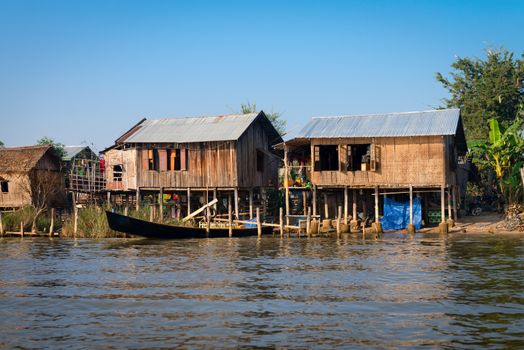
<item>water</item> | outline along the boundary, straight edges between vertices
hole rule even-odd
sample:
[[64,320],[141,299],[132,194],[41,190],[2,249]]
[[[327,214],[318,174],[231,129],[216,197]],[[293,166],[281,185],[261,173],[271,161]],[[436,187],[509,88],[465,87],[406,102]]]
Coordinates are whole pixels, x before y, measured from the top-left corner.
[[85,240],[61,240],[0,238],[0,348],[153,348],[157,347],[208,348],[254,347],[315,348],[392,348],[415,347],[444,348],[524,348],[524,239],[517,235],[486,235],[418,236],[414,239],[387,233],[383,239],[365,241],[355,238],[281,239],[276,237],[179,241],[153,241],[137,239]]

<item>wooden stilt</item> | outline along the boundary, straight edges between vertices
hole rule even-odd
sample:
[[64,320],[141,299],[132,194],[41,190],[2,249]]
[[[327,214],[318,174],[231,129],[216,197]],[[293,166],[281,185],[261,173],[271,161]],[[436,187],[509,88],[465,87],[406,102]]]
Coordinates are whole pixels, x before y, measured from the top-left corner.
[[379,235],[382,234],[382,229],[379,216],[379,190],[378,186],[375,186],[374,193],[375,216],[374,225],[375,233]]
[[357,190],[353,189],[352,192],[352,219],[350,223],[350,231],[358,231],[357,209]]
[[140,191],[139,187],[137,187],[136,192],[136,197],[135,210],[138,211],[140,207]]
[[261,224],[260,211],[258,206],[256,209],[257,231],[258,237],[261,237],[262,231],[262,226]]
[[303,207],[303,211],[304,215],[307,215],[307,194],[305,190],[303,191],[302,192]]
[[279,224],[280,234],[282,238],[284,231],[283,214],[283,208],[280,207],[279,210]]
[[[107,191],[107,207],[108,209],[111,208],[111,192],[109,191]],[[74,197],[77,194],[73,194]]]
[[313,216],[316,216],[317,214],[317,188],[315,184],[313,187],[313,192],[312,197],[313,195],[312,202],[312,210]]
[[344,186],[344,224],[347,225],[348,223],[348,190],[347,186]]
[[0,236],[3,236],[4,232],[4,230],[2,218],[2,213],[0,210]]
[[341,230],[340,224],[341,224],[342,211],[342,207],[340,206],[338,206],[338,211],[336,221],[336,228],[337,236],[340,236]]
[[286,225],[290,226],[289,225],[290,206],[289,205],[289,177],[288,156],[288,151],[287,146],[284,142],[284,178],[285,198],[286,220]]
[[160,187],[159,194],[159,222],[162,223],[163,221],[163,187]]
[[362,205],[363,203],[363,221],[366,222],[367,218],[367,201],[366,192],[367,191],[363,190]]
[[251,220],[253,217],[253,190],[252,187],[249,191],[249,216]]
[[328,198],[327,193],[324,192],[323,194],[324,204],[324,211],[325,219],[329,219],[329,213]]
[[409,223],[407,228],[407,232],[410,234],[414,234],[415,232],[415,227],[413,223],[413,187],[410,183],[409,190],[409,199],[410,203],[409,212]]
[[124,208],[124,215],[127,216],[128,216],[128,208],[127,204]]
[[235,187],[234,192],[234,201],[235,219],[238,220],[239,220],[239,204],[238,189],[239,188]]
[[448,224],[446,223],[445,212],[445,189],[443,184],[441,187],[441,222],[439,225],[439,232],[443,234],[447,234],[448,232]]
[[78,209],[76,205],[74,207],[74,227],[73,231],[74,237],[76,237],[78,228]]
[[150,217],[149,221],[152,222],[154,221],[154,206],[155,205],[151,204],[149,210],[150,208]]
[[211,218],[210,207],[207,207],[206,210],[206,234],[209,235],[210,229]]
[[311,235],[311,208],[309,207],[307,208],[306,225],[306,234],[309,238]]
[[231,194],[229,194],[228,197],[228,221],[229,237],[232,237],[233,219],[232,221],[232,207],[231,198]]
[[[213,191],[213,199],[217,199],[217,188],[214,188]],[[215,215],[218,215],[217,208],[217,204],[214,204],[213,207],[215,211]]]
[[187,189],[187,215],[190,215],[191,213],[191,190],[189,186]]
[[20,223],[20,231],[22,238],[24,235],[24,225],[22,221]]
[[452,193],[453,207],[453,212],[455,221],[459,220],[458,219],[457,199],[456,197],[457,187],[455,186],[451,189],[453,189]]

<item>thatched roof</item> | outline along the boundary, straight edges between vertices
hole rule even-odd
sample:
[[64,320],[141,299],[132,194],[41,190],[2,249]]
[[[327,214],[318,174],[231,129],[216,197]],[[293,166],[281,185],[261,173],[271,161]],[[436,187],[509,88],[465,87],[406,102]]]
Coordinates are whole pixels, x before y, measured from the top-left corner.
[[35,167],[41,158],[50,150],[51,146],[47,145],[41,146],[31,146],[11,148],[0,148],[0,173],[15,172],[19,172],[21,173],[28,172]]

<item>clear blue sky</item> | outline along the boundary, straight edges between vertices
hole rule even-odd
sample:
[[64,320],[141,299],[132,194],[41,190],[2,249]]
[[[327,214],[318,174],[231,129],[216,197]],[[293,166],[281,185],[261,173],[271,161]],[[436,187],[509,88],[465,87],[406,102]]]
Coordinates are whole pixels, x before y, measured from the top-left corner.
[[524,1],[422,1],[263,1],[96,1],[0,0],[0,139],[8,146],[32,144],[44,135],[66,144],[94,143],[99,150],[111,145],[118,136],[143,117],[154,118],[199,115],[218,115],[237,111],[241,102],[256,102],[260,108],[281,112],[292,132],[312,116],[420,110],[436,107],[447,93],[434,79],[435,71],[446,73],[456,56],[483,56],[485,47],[505,47],[519,54],[524,51],[523,27]]

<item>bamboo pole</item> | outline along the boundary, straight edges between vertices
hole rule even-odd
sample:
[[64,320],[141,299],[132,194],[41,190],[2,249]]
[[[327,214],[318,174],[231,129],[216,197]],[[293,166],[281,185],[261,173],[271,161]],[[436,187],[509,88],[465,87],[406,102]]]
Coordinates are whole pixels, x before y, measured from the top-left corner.
[[20,231],[22,238],[24,235],[24,226],[22,220],[20,223]]
[[258,206],[256,209],[257,231],[258,237],[261,237],[262,231],[262,229],[260,217],[260,211]]
[[283,208],[280,207],[279,210],[279,224],[280,234],[282,238],[284,232],[283,215]]
[[[55,208],[51,208],[50,213],[51,218],[50,219],[49,235],[51,236],[53,235],[54,227],[55,212]],[[1,231],[1,227],[0,229]]]

